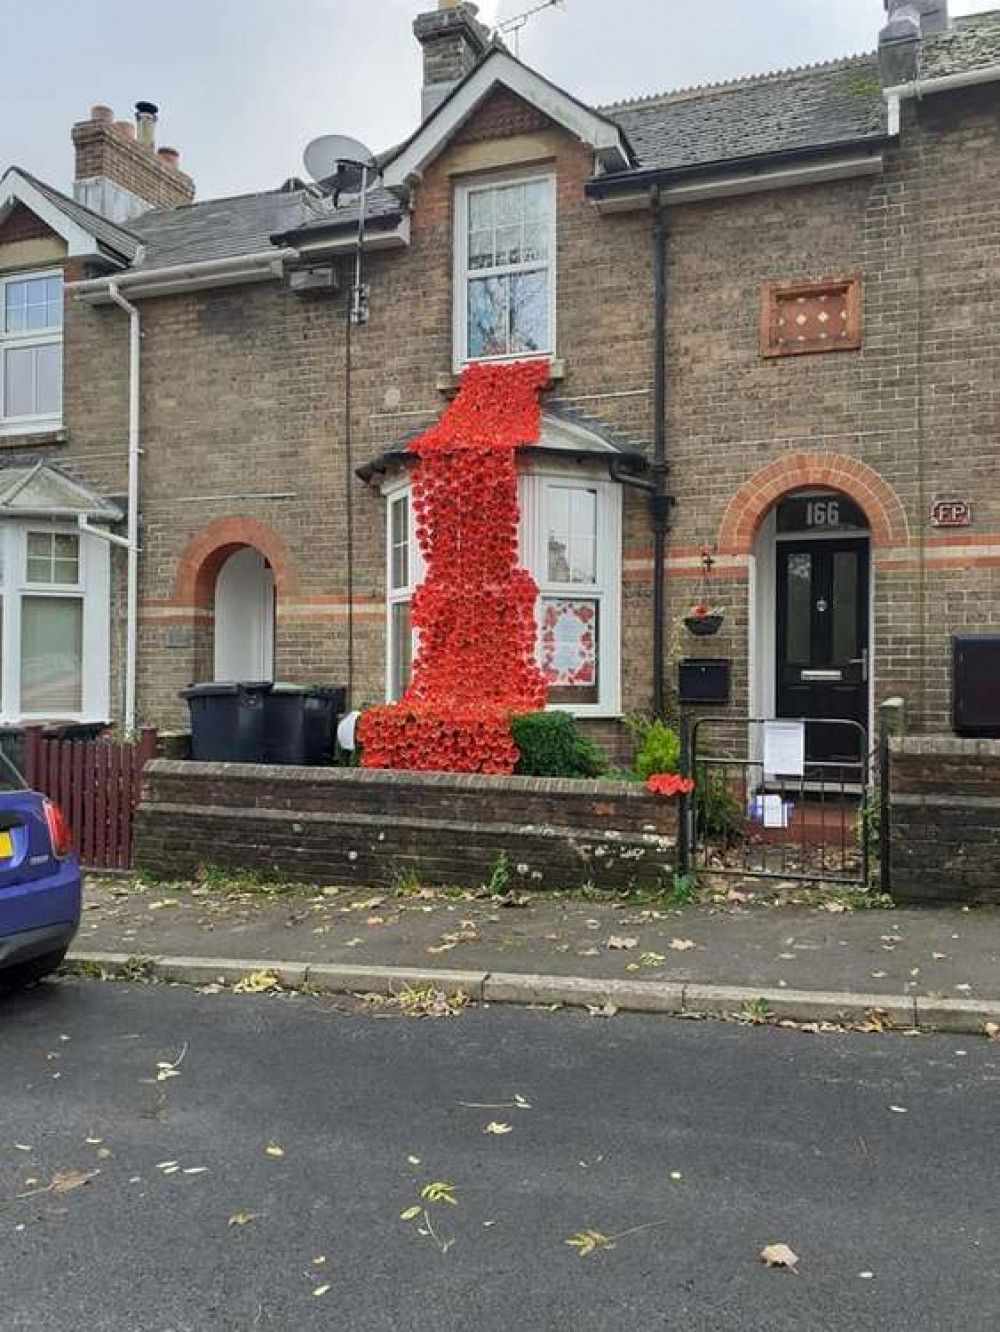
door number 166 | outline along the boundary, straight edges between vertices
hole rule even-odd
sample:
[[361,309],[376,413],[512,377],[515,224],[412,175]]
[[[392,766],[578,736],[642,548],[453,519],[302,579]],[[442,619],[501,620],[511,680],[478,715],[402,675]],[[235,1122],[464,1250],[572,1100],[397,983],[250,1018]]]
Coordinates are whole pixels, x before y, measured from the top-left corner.
[[818,500],[806,502],[806,527],[831,527],[838,526],[840,522],[840,503],[836,500]]

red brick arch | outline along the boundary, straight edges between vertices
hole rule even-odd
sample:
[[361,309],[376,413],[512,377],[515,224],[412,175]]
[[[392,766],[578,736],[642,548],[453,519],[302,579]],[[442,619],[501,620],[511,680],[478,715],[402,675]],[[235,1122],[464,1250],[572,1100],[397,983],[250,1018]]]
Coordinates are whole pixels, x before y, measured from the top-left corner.
[[296,597],[300,591],[300,581],[285,541],[274,529],[259,520],[242,516],[217,519],[191,538],[180,556],[170,598],[175,605],[211,609],[214,603],[215,586],[218,573],[227,558],[237,550],[252,546],[267,559],[274,573],[276,591],[281,598]]
[[888,547],[909,544],[909,535],[906,514],[896,493],[872,468],[844,454],[799,452],[777,459],[750,478],[733,496],[722,519],[718,543],[721,554],[750,554],[760,525],[776,501],[795,491],[823,486],[841,492],[858,502],[868,518],[873,546]]

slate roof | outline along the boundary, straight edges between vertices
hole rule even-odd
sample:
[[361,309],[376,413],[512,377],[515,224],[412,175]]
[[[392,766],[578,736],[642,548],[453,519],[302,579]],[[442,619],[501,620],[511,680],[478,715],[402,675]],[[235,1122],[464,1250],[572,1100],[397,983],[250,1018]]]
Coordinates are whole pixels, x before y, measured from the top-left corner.
[[877,55],[869,54],[824,64],[717,85],[685,90],[603,108],[604,113],[619,124],[637,154],[640,169],[681,169],[773,152],[786,152],[883,137],[887,130],[886,109],[880,81]]
[[15,165],[13,169],[32,185],[57,209],[83,229],[95,237],[101,245],[120,257],[130,261],[134,259],[140,248],[140,241],[133,231],[114,223],[52,187],[22,168]]
[[990,11],[956,20],[949,30],[924,40],[921,51],[918,76],[922,79],[943,77],[1000,63],[1000,11]]

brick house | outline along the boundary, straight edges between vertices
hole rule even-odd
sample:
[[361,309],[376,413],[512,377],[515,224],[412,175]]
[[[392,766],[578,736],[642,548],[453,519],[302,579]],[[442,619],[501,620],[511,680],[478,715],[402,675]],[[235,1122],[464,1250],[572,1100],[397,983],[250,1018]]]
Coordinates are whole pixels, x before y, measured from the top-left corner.
[[[180,689],[192,680],[265,677],[348,684],[355,705],[400,695],[412,652],[408,601],[421,573],[408,497],[407,439],[435,420],[468,359],[545,355],[552,362],[540,440],[523,458],[522,559],[538,581],[552,706],[571,708],[613,746],[626,712],[670,703],[680,657],[729,660],[734,714],[871,717],[878,699],[903,694],[917,727],[948,729],[951,632],[1000,626],[998,235],[1000,12],[949,21],[946,0],[888,0],[876,53],[600,108],[585,105],[512,57],[477,21],[474,5],[443,2],[413,25],[425,54],[421,114],[406,142],[381,155],[365,223],[366,323],[347,319],[358,226],[357,196],[330,197],[294,179],[270,192],[199,203],[173,149],[155,148],[156,108],[140,102],[134,128],[101,106],[72,130],[78,163],[71,197],[12,166],[0,183],[1,531],[5,569],[0,719],[11,724],[36,716],[181,724]],[[726,613],[717,638],[693,638],[681,619],[706,592]],[[580,625],[597,617],[593,651]]]

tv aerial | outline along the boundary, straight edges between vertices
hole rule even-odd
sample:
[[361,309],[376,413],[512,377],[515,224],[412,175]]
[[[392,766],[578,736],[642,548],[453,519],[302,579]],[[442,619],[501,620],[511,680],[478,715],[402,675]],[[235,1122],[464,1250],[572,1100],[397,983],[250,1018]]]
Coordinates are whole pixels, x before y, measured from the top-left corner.
[[513,36],[514,48],[514,54],[517,59],[520,55],[520,33],[530,20],[540,13],[551,8],[565,8],[565,0],[542,0],[524,11],[498,24],[495,31],[501,36]]
[[374,154],[360,141],[345,135],[330,134],[313,139],[305,149],[303,159],[306,170],[319,189],[331,198],[334,208],[338,206],[342,195],[358,196],[358,228],[355,258],[355,278],[351,294],[350,317],[354,324],[366,323],[368,318],[368,289],[363,280],[363,254],[368,190],[381,173]]

